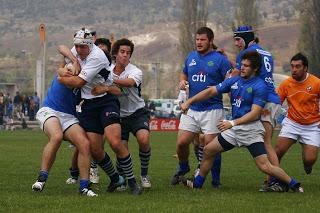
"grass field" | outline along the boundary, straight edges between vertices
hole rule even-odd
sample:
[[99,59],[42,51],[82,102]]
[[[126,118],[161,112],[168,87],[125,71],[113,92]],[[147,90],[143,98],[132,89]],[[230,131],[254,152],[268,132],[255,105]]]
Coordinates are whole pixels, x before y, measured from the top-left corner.
[[[176,133],[152,133],[152,158],[150,168],[150,175],[152,179],[152,189],[144,192],[141,196],[133,196],[126,192],[105,193],[105,189],[109,181],[102,172],[100,183],[93,188],[99,193],[99,197],[93,198],[78,196],[78,185],[66,185],[65,181],[68,176],[68,170],[70,163],[71,150],[66,142],[62,144],[55,163],[50,173],[49,179],[43,192],[37,193],[31,191],[31,186],[36,179],[40,163],[42,149],[46,142],[46,138],[41,131],[16,131],[14,132],[0,132],[0,212],[302,212],[320,212],[320,202],[319,165],[316,165],[311,175],[305,175],[303,169],[301,160],[300,147],[296,144],[285,157],[282,164],[288,173],[301,181],[305,189],[305,194],[287,193],[265,193],[257,192],[257,188],[261,185],[265,176],[256,169],[251,157],[246,149],[237,149],[223,154],[222,171],[222,189],[213,189],[210,184],[210,175],[202,190],[190,190],[181,185],[173,187],[169,185],[169,181],[177,166],[177,162],[172,156],[175,152]],[[139,176],[139,159],[137,153],[137,146],[135,140],[131,139],[130,148],[133,155],[136,176]],[[195,157],[191,153],[191,167],[195,170]],[[107,151],[111,153],[109,147],[106,146]]]

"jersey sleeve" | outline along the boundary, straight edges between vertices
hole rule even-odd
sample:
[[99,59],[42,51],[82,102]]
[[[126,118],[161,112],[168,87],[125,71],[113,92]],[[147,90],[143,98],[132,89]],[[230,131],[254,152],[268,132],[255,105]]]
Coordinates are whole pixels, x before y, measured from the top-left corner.
[[132,73],[128,75],[128,78],[130,78],[134,80],[137,86],[138,86],[142,83],[143,75],[141,70],[136,68]]
[[260,106],[263,108],[265,106],[267,99],[268,92],[267,94],[266,90],[267,92],[267,88],[264,84],[262,85],[262,84],[260,85],[253,90],[254,92],[253,100],[253,104]]
[[231,87],[237,79],[239,77],[237,76],[235,77],[229,78],[224,80],[223,82],[219,83],[216,87],[216,89],[219,94],[226,93],[230,92],[230,89]]
[[101,75],[107,82],[107,79],[111,78],[112,80],[112,77],[109,70],[107,70],[107,65],[97,58],[90,58],[81,70],[79,77],[86,81],[87,82],[91,83],[95,76],[101,72],[103,72],[103,74]]

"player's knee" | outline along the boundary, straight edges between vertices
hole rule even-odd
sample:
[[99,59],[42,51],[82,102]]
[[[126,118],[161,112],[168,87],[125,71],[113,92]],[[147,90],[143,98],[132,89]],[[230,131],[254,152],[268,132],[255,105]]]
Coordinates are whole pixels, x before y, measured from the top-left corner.
[[52,142],[56,144],[61,144],[63,139],[63,133],[61,132],[62,133],[57,133],[51,136],[50,138],[50,142]]
[[90,154],[90,141],[86,139],[81,141],[80,142],[78,146],[77,146],[80,153],[85,154],[85,155]]
[[205,146],[203,150],[204,157],[212,157],[217,154],[217,151],[213,150],[214,149],[209,149],[208,146]]

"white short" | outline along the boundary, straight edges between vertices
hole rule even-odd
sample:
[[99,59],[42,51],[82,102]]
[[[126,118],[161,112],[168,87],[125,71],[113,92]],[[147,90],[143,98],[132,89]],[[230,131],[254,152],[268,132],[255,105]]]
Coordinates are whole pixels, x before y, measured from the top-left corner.
[[43,131],[44,129],[44,125],[47,120],[52,117],[55,117],[59,119],[63,132],[68,129],[68,128],[74,124],[79,123],[79,120],[73,115],[57,111],[54,110],[48,107],[43,107],[41,108],[40,108],[36,115],[36,119],[40,122],[40,127]]
[[255,121],[250,123],[249,123],[232,127],[232,128],[222,132],[221,135],[226,141],[233,145],[237,147],[245,146],[245,147],[249,146],[254,143],[260,142],[264,142],[264,134],[265,130],[261,122],[262,121]]
[[318,147],[320,147],[320,128],[318,128],[320,122],[317,122],[313,124],[309,125],[302,125],[295,122],[286,117],[283,121],[282,123],[282,127],[280,132],[279,137],[283,137],[288,138],[295,140],[299,140],[299,142],[304,144],[311,145]]
[[217,127],[217,125],[219,121],[224,119],[224,113],[222,109],[216,109],[205,111],[196,111],[189,109],[187,113],[188,114],[182,114],[180,120],[179,129],[189,131],[195,133],[199,133],[201,132],[205,134],[216,134],[220,132]]
[[273,129],[276,125],[276,119],[278,116],[280,112],[281,106],[280,104],[270,103],[272,102],[267,102],[265,105],[265,107],[263,109],[260,120],[264,122],[269,122],[273,127]]

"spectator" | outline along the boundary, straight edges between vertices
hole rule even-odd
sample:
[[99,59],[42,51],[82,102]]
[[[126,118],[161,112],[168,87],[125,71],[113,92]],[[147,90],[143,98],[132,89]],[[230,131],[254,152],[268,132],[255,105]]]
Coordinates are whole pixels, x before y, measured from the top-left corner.
[[39,109],[40,103],[40,99],[38,95],[37,96],[37,92],[35,92],[33,97],[34,107],[34,113],[38,113],[37,112]]
[[16,97],[15,95],[13,103],[14,109],[14,113],[17,115],[18,119],[21,119],[21,112],[22,96],[21,98],[20,94],[18,90],[16,93]]

